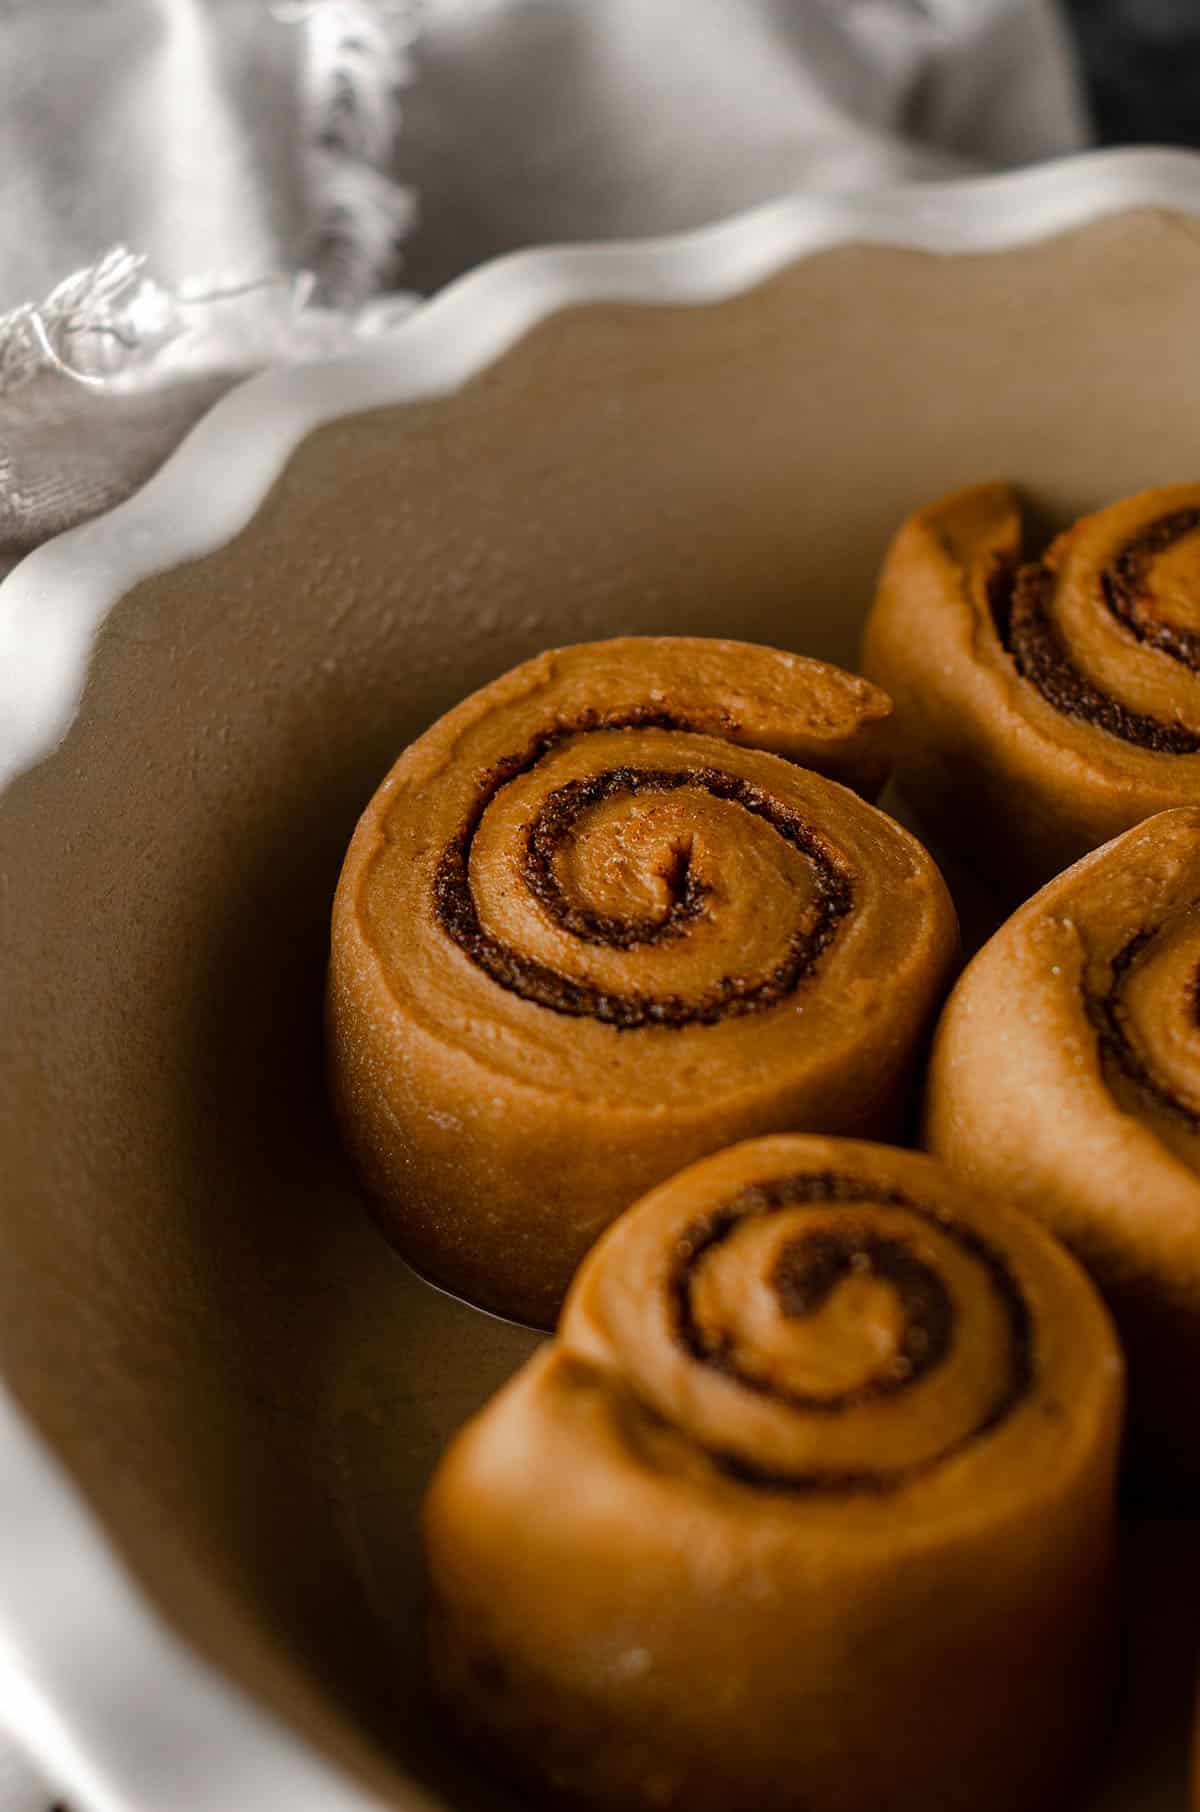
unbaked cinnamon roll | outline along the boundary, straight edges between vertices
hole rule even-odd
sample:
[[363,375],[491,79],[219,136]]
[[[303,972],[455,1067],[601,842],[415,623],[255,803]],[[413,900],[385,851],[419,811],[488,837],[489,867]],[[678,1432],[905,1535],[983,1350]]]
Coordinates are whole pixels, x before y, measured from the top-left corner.
[[1157,815],[1083,860],[1024,904],[969,965],[953,993],[938,1028],[928,1082],[925,1142],[973,1188],[997,1192],[1041,1219],[1072,1247],[1098,1280],[1114,1311],[1130,1357],[1132,1422],[1143,1460],[1169,1479],[1200,1482],[1200,1449],[1193,1419],[1200,1360],[1200,806]]
[[936,867],[910,834],[813,766],[867,788],[880,782],[890,704],[873,686],[826,665],[761,647],[678,638],[612,641],[543,654],[466,700],[407,750],[373,798],[352,841],[335,900],[328,1008],[330,1074],[344,1136],[381,1221],[405,1257],[433,1280],[498,1312],[548,1325],[583,1253],[614,1216],[661,1176],[739,1136],[789,1126],[887,1134],[904,1107],[915,1054],[957,950],[954,914]]
[[1033,1222],[1002,1206],[977,1204],[941,1167],[914,1153],[815,1137],[774,1137],[740,1145],[687,1169],[620,1217],[582,1265],[555,1337],[458,1436],[435,1475],[424,1508],[431,1679],[454,1725],[495,1770],[550,1804],[583,1812],[881,1812],[1057,1812],[1078,1779],[1102,1719],[1112,1660],[1114,1476],[1122,1406],[1122,1360],[1107,1312],[1080,1267]]
[[1035,887],[1089,850],[1157,811],[1200,798],[1200,483],[1149,490],[1078,521],[1035,560],[1023,555],[1019,504],[1010,486],[996,483],[965,490],[923,509],[905,523],[889,550],[865,636],[864,668],[896,701],[899,732],[896,781],[932,832],[965,849],[1004,887]]

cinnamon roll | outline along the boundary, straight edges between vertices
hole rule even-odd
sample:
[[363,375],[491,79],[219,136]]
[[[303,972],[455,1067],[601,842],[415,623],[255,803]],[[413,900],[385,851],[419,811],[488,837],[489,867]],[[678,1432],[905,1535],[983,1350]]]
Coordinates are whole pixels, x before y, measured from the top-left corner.
[[466,700],[406,751],[370,803],[351,844],[335,900],[328,1008],[331,1087],[347,1143],[383,1226],[418,1270],[459,1294],[519,1319],[549,1324],[583,1252],[629,1200],[685,1162],[745,1134],[793,1126],[886,1134],[903,1110],[914,1052],[947,979],[957,944],[953,909],[936,867],[911,835],[813,765],[865,788],[880,782],[890,704],[873,686],[826,665],[761,647],[678,638],[613,641],[545,653]]
[[864,667],[895,699],[900,733],[895,778],[923,821],[1006,885],[1036,886],[1102,842],[1160,810],[1200,798],[1200,483],[1151,489],[1077,521],[1037,560],[1023,557],[1020,506],[1010,486],[993,482],[963,491],[921,510],[902,526],[886,558],[865,638]]
[[1041,1219],[1072,1247],[1098,1280],[1116,1316],[1131,1362],[1131,1420],[1144,1462],[1174,1481],[1200,1482],[1200,1454],[1192,1421],[1200,1352],[1200,805],[1159,814],[1087,857],[1028,901],[985,946],[960,979],[938,1027],[928,1082],[924,1139],[972,1188],[997,1192]]
[[688,1168],[620,1217],[582,1265],[556,1335],[458,1436],[433,1479],[424,1508],[431,1680],[453,1723],[495,1770],[550,1804],[584,1812],[794,1812],[801,1806],[828,1812],[1057,1812],[1083,1768],[1105,1707],[1113,1642],[1114,1474],[1122,1406],[1122,1359],[1107,1313],[1083,1271],[1037,1224],[1002,1206],[979,1205],[938,1165],[915,1153],[817,1137],[773,1137],[739,1145]]

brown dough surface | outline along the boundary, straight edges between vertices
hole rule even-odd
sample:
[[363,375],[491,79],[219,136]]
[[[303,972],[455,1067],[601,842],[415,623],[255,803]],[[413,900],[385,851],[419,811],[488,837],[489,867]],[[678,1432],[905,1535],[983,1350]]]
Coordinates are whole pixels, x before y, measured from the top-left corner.
[[928,1082],[924,1142],[972,1187],[994,1191],[1038,1217],[1071,1246],[1100,1283],[1116,1316],[1130,1356],[1132,1420],[1143,1459],[1166,1479],[1200,1484],[1200,1448],[1194,1428],[1200,1359],[1200,807],[1184,807],[1159,815],[1121,836],[1053,881],[1010,918],[967,968],[951,997],[937,1031]]
[[797,1812],[1060,1812],[1103,1727],[1112,1658],[1114,1486],[1124,1371],[1111,1320],[1082,1270],[1036,1223],[1004,1207],[977,1204],[943,1168],[917,1153],[818,1137],[772,1137],[739,1145],[688,1168],[621,1216],[582,1264],[556,1335],[461,1433],[436,1472],[424,1509],[432,1680],[454,1724],[495,1769],[550,1805],[584,1812]]
[[1076,522],[1036,561],[1023,560],[1020,503],[1008,484],[991,483],[964,490],[919,511],[902,526],[887,554],[864,641],[864,670],[895,699],[897,714],[896,782],[930,829],[965,851],[1010,895],[1035,887],[1091,849],[1160,810],[1200,799],[1200,483],[1150,489]]
[[467,699],[405,751],[368,806],[347,855],[334,906],[328,1004],[330,1080],[345,1138],[378,1216],[400,1250],[421,1272],[470,1299],[523,1320],[549,1325],[583,1252],[628,1202],[681,1165],[740,1136],[800,1127],[887,1136],[903,1113],[914,1055],[948,980],[958,937],[952,905],[936,867],[917,841],[839,781],[874,790],[885,772],[890,702],[870,684],[825,664],[761,647],[716,640],[645,637],[549,651]]

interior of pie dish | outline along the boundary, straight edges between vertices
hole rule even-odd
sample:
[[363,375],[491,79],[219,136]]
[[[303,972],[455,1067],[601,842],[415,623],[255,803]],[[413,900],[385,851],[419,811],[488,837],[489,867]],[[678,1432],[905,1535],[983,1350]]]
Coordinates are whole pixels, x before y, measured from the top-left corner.
[[[422,1694],[415,1510],[446,1438],[534,1347],[537,1337],[434,1292],[394,1257],[359,1205],[324,1106],[320,1007],[332,888],[356,816],[402,746],[463,694],[544,646],[611,634],[680,632],[764,641],[852,665],[876,567],[892,530],[914,506],[977,478],[1011,477],[1027,497],[1034,535],[1127,491],[1200,475],[1195,373],[1200,296],[1200,225],[1142,209],[1006,252],[943,255],[853,244],[817,252],[737,298],[699,307],[584,304],[555,313],[451,397],[341,417],[304,440],[248,526],[220,551],[141,582],[115,606],[99,634],[79,715],[60,748],[0,800],[0,1128],[3,1175],[0,1364],[18,1403],[73,1477],[141,1591],[190,1646],[388,1804],[480,1808],[512,1804],[440,1739]],[[1175,1578],[1141,1625],[1134,1717],[1109,1777],[1137,1779],[1142,1797],[1097,1804],[1150,1806],[1156,1772],[1178,1782],[1188,1683],[1159,1659],[1180,1613],[1179,1556],[1192,1546],[1164,1524],[1142,1548],[1141,1574]]]

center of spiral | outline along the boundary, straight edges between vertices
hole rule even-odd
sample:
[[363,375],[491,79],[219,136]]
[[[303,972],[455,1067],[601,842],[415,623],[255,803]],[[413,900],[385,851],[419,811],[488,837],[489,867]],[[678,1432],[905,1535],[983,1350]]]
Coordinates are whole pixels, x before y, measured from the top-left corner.
[[1165,1112],[1191,1134],[1200,1133],[1200,961],[1195,954],[1199,930],[1194,910],[1140,930],[1125,941],[1110,960],[1106,985],[1084,984],[1084,1004],[1113,1084],[1121,1077],[1147,1103]]
[[558,926],[584,941],[625,949],[656,943],[678,935],[701,912],[708,889],[693,870],[690,847],[676,843],[659,873],[666,885],[669,903],[666,912],[658,916],[623,918],[597,911],[569,899],[555,863],[560,851],[574,836],[580,820],[587,812],[615,798],[676,791],[689,784],[688,772],[650,771],[623,766],[564,783],[549,794],[528,827],[522,871],[528,888]]
[[[1049,563],[1034,561],[1015,567],[1001,561],[988,578],[988,598],[996,630],[1018,673],[1059,713],[1087,723],[1135,747],[1166,754],[1189,755],[1200,752],[1200,735],[1186,725],[1131,708],[1088,677],[1080,668],[1052,620],[1056,575]],[[1141,641],[1195,672],[1200,672],[1200,631],[1163,614],[1164,597],[1191,589],[1186,580],[1197,575],[1192,549],[1177,559],[1174,586],[1162,560],[1200,528],[1200,510],[1176,511],[1156,520],[1121,547],[1098,575],[1100,595],[1109,612]],[[1194,611],[1194,598],[1176,595],[1176,618]]]
[[471,865],[472,849],[488,808],[503,790],[530,774],[566,740],[595,731],[604,732],[604,753],[612,751],[614,729],[676,728],[685,736],[689,726],[634,712],[623,718],[560,725],[536,738],[522,755],[507,758],[485,776],[464,825],[443,851],[434,875],[433,913],[447,936],[501,987],[533,1004],[568,1016],[593,1018],[622,1030],[651,1026],[712,1025],[729,1018],[766,1010],[787,999],[813,971],[854,904],[849,867],[823,835],[783,798],[706,758],[672,768],[617,761],[549,790],[525,828],[517,865],[521,883],[556,928],[581,944],[626,950],[681,940],[709,908],[709,890],[694,868],[687,836],[676,834],[656,876],[668,895],[663,912],[622,916],[573,896],[564,883],[561,858],[578,834],[581,818],[618,800],[641,801],[697,795],[746,813],[785,845],[791,862],[802,857],[806,888],[795,891],[792,926],[765,964],[749,971],[731,967],[688,993],[602,986],[582,974],[568,974],[484,925],[475,896]]
[[[814,1418],[822,1426],[821,1451],[847,1455],[847,1463],[790,1470],[767,1469],[725,1445],[707,1448],[710,1460],[744,1482],[785,1490],[887,1491],[941,1463],[999,1426],[1025,1397],[1033,1382],[1033,1327],[1026,1299],[1004,1256],[972,1229],[894,1189],[832,1171],[781,1176],[749,1188],[693,1225],[679,1242],[670,1288],[676,1344],[695,1362],[788,1418]],[[974,1337],[958,1343],[958,1322],[966,1314]],[[910,1407],[920,1386],[920,1408]]]
[[955,1317],[950,1296],[939,1274],[904,1242],[859,1225],[816,1230],[806,1238],[790,1241],[779,1253],[770,1280],[784,1315],[802,1320],[818,1312],[845,1280],[872,1278],[889,1285],[900,1308],[901,1330],[897,1348],[884,1365],[853,1390],[804,1399],[806,1406],[839,1408],[872,1395],[888,1395],[940,1364],[950,1347]]
[[1108,608],[1136,637],[1194,671],[1200,672],[1200,633],[1185,619],[1195,617],[1200,597],[1200,563],[1195,536],[1200,524],[1200,509],[1178,510],[1158,519],[1122,547],[1101,575],[1102,591]]

